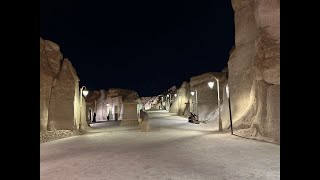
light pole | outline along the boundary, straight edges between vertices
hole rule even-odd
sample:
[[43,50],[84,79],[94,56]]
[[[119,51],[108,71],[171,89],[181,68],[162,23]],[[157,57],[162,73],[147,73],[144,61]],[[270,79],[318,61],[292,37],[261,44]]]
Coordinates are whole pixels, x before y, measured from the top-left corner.
[[[215,77],[214,77],[217,82],[217,94],[218,98],[217,96],[218,100],[218,109],[219,113],[218,111],[219,115],[219,131],[223,131],[222,124],[221,116],[220,101],[219,85],[219,80]],[[212,89],[214,85],[214,82],[210,81],[209,83],[208,81],[208,87],[209,85],[210,89]]]
[[165,97],[161,96],[161,109],[165,109],[165,103],[164,98]]
[[169,102],[171,102],[171,94],[169,94],[171,93],[167,94],[168,99],[169,97]]
[[229,111],[230,121],[231,135],[233,135],[233,129],[232,120],[231,107],[230,94],[228,84],[226,86],[226,92],[229,103]]
[[180,106],[179,102],[179,98],[178,101],[176,99],[178,95],[177,93],[174,94],[175,100],[176,101],[178,105],[178,111],[179,109],[179,104]]
[[197,90],[194,91],[196,92],[192,91],[191,94],[193,97],[195,93],[195,99],[196,103],[195,101],[196,105],[196,114],[198,117],[199,119],[198,112],[198,103],[197,98],[198,100],[197,95],[198,97],[197,93]]
[[170,111],[171,99],[171,93],[170,93],[168,94],[167,95],[168,106],[167,104],[168,107],[168,111]]
[[85,86],[82,86],[81,90],[80,88],[80,119],[78,131],[79,129],[80,131],[82,123],[81,119],[82,121],[81,117],[82,111],[81,113],[82,105],[82,96],[86,97],[87,96],[89,91],[85,89],[87,88]]

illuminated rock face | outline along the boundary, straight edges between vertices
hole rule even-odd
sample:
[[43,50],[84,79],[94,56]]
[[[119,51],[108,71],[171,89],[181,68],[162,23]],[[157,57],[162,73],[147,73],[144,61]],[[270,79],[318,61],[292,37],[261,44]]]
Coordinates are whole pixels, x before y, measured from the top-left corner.
[[280,143],[280,113],[279,109],[280,99],[280,18],[280,0],[231,0],[235,14],[235,49],[231,52],[228,64],[229,74],[229,83],[231,99],[231,106],[234,124],[234,128],[237,129],[236,134],[248,137],[253,137],[262,139],[273,142]]
[[[107,91],[103,90],[89,92],[89,93],[86,99],[87,104],[88,108],[92,110],[92,116],[95,111],[96,115],[96,121],[104,121],[108,120],[112,120],[135,119],[137,122],[140,111],[143,107],[143,104],[138,95],[135,91],[126,89],[112,88]],[[137,118],[133,118],[134,115]],[[93,117],[90,118],[93,119]]]
[[190,85],[187,81],[183,82],[179,89],[178,88],[175,92],[175,94],[177,94],[176,98],[173,94],[172,99],[172,103],[170,107],[170,111],[168,112],[175,113],[176,113],[181,116],[186,116],[188,115],[190,111],[189,100],[191,95],[190,92]]
[[[69,60],[63,57],[63,56],[58,45],[48,40],[44,40],[40,38],[40,130],[44,131],[57,129],[60,130],[73,130],[75,125],[79,128],[80,120],[79,81],[76,71]],[[85,119],[85,101],[83,98],[82,113],[82,119],[81,121],[82,129],[86,129],[87,125]]]
[[[222,105],[224,101],[224,96],[223,96],[227,79],[227,73],[213,72],[208,72],[210,73],[206,73],[196,76],[190,78],[191,91],[193,91],[197,90],[197,99],[198,103],[196,104],[196,97],[195,99],[196,94],[193,95],[195,96],[190,96],[191,111],[196,114],[198,112],[199,118],[199,120],[204,121],[202,120],[217,121],[218,119],[218,100],[217,95],[218,97],[217,88],[217,83],[215,79],[213,78],[215,77],[219,79],[220,100],[221,108],[221,112],[223,112],[223,107]],[[209,87],[207,83],[211,81],[214,82],[214,86],[211,90]],[[223,122],[229,120],[229,117],[228,119],[222,118]],[[198,104],[198,111],[197,110],[197,106]]]
[[154,98],[156,97],[141,97],[141,101],[143,105],[145,110],[150,110],[152,107],[152,100],[156,99]]

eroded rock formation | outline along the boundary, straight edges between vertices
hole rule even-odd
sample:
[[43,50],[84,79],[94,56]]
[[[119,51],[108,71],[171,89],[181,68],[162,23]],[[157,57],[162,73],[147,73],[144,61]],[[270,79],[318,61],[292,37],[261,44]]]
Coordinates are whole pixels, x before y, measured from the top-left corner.
[[280,113],[279,109],[280,101],[280,13],[280,0],[231,0],[235,14],[235,48],[232,50],[228,64],[229,74],[229,83],[231,99],[231,104],[234,123],[234,128],[237,129],[236,133],[243,136],[258,138],[274,142],[280,142]]
[[[197,76],[191,77],[190,80],[191,91],[193,91],[197,90],[197,99],[198,103],[197,105],[196,103],[195,94],[194,96],[190,96],[190,105],[192,112],[198,114],[200,122],[206,120],[210,121],[214,121],[218,120],[218,113],[217,82],[214,77],[216,77],[219,81],[219,90],[220,96],[221,112],[223,112],[223,108],[224,108],[223,104],[225,97],[224,99],[224,94],[225,88],[227,81],[227,73],[225,72],[209,72]],[[214,86],[213,89],[209,89],[208,82],[210,81],[214,82]],[[224,121],[228,121],[230,119],[222,118],[224,124]],[[198,109],[197,111],[197,106],[198,104]]]
[[[139,114],[141,108],[142,109],[143,108],[143,104],[140,98],[136,92],[132,90],[117,88],[112,88],[108,90],[102,90],[89,92],[89,93],[86,100],[90,112],[92,112],[90,116],[92,120],[92,118],[94,111],[96,114],[96,120],[99,121],[103,121],[108,120],[108,116],[110,121],[111,120],[122,120],[123,118],[127,119],[127,114],[123,114],[125,113],[124,107],[126,106],[129,111],[127,111],[127,113],[131,112],[131,108],[127,106],[134,106],[131,104],[136,104],[136,113]],[[125,106],[123,105],[126,104]]]
[[[175,92],[172,97],[172,102],[170,108],[170,113],[176,113],[181,116],[186,116],[189,114],[190,110],[189,100],[191,95],[190,94],[190,84],[186,81],[184,81],[180,87],[180,88],[175,90]],[[175,98],[174,94],[178,94],[177,95]]]
[[[58,45],[50,41],[40,38],[40,131],[53,130],[73,130],[77,126],[82,125],[82,129],[86,129],[88,127],[84,117],[80,124],[79,80],[76,71],[69,60],[63,56]],[[82,112],[82,116],[85,116],[85,102],[83,99]]]

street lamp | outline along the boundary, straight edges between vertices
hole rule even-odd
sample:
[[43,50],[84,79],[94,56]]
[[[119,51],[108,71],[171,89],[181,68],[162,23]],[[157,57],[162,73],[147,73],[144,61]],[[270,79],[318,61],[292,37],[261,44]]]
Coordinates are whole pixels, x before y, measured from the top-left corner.
[[170,93],[168,94],[167,95],[167,101],[168,111],[170,111],[171,97],[171,93]]
[[174,94],[175,97],[177,97],[177,94]]
[[[198,116],[198,107],[197,102],[198,104],[197,98],[198,94],[197,96],[197,90],[194,91],[196,92],[192,91],[191,94],[193,97],[195,94],[195,98],[196,102],[195,101],[196,105],[196,115]],[[198,118],[199,118],[200,117],[198,117]]]
[[161,105],[162,105],[161,109],[165,109],[165,103],[164,98],[165,97],[161,96]]
[[85,86],[81,86],[83,87],[80,89],[80,117],[79,128],[77,129],[81,129],[82,122],[81,119],[82,121],[81,116],[82,112],[81,114],[82,104],[82,96],[86,97],[88,95],[89,91],[85,89],[87,88]]
[[229,103],[229,109],[230,121],[231,135],[233,135],[233,128],[232,121],[231,106],[230,97],[228,83],[226,86],[226,92]]
[[[222,124],[221,116],[220,101],[219,85],[219,80],[215,77],[214,77],[217,82],[217,91],[218,105],[219,113],[218,111],[219,115],[219,131],[223,131]],[[208,87],[209,85],[210,89],[213,89],[214,83],[214,82],[210,81],[209,83],[208,81]]]
[[171,93],[170,93],[168,94],[167,95],[168,99],[169,97],[169,102],[173,101],[171,99]]

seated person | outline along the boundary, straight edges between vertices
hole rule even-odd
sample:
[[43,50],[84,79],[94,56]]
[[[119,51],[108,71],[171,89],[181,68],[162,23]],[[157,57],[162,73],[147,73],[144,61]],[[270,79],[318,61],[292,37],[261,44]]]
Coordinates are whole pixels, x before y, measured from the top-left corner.
[[188,118],[190,120],[187,122],[194,123],[198,122],[197,117],[196,115],[191,112],[190,113],[190,114]]

